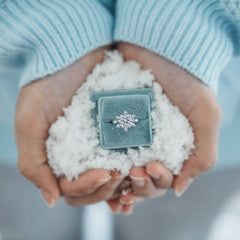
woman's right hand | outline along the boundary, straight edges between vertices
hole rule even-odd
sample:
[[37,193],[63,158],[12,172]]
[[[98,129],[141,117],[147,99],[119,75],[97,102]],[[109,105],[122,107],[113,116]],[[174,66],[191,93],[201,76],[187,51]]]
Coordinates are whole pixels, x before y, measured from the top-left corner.
[[53,206],[58,200],[60,196],[63,196],[66,202],[73,206],[79,206],[93,203],[105,200],[110,199],[123,178],[117,172],[111,173],[102,169],[94,170],[90,170],[80,176],[75,180],[70,182],[64,177],[57,179],[48,165],[45,146],[45,141],[48,137],[48,130],[52,123],[56,121],[57,117],[63,114],[62,109],[70,104],[72,97],[84,81],[86,77],[92,70],[94,66],[103,60],[104,51],[110,47],[102,47],[86,55],[71,65],[56,73],[34,82],[24,87],[21,91],[18,98],[15,119],[15,136],[18,149],[18,168],[21,173],[34,184],[41,192],[48,205]]

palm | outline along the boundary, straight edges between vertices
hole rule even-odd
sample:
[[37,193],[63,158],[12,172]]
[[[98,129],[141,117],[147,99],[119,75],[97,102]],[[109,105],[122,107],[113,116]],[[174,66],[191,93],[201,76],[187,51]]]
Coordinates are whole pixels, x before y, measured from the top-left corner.
[[124,43],[119,43],[119,49],[123,54],[126,60],[134,60],[140,63],[143,69],[151,69],[154,75],[166,94],[170,99],[174,105],[178,106],[184,115],[188,118],[190,123],[193,128],[195,139],[195,145],[196,147],[193,152],[188,161],[186,161],[182,170],[182,173],[180,177],[176,177],[173,185],[174,187],[189,174],[193,179],[202,171],[212,168],[217,158],[218,135],[221,119],[221,110],[216,98],[211,90],[199,80],[177,65],[154,53],[138,46]]
[[[16,139],[19,151],[18,156],[18,167],[21,173],[35,184],[40,189],[45,188],[52,195],[56,202],[60,194],[64,193],[68,194],[74,188],[78,195],[82,194],[83,190],[79,191],[79,186],[83,185],[86,180],[90,186],[86,186],[85,192],[96,190],[96,188],[89,189],[100,179],[104,180],[99,183],[103,184],[105,179],[109,179],[109,172],[102,170],[91,172],[91,179],[87,179],[87,176],[78,179],[79,183],[70,184],[65,178],[61,178],[59,182],[52,173],[47,164],[47,159],[45,147],[45,141],[48,136],[48,130],[51,124],[56,121],[57,117],[63,114],[62,109],[70,104],[72,97],[96,64],[102,61],[104,52],[108,47],[103,47],[92,52],[80,59],[70,66],[54,74],[40,80],[34,82],[23,88],[20,93],[18,99],[15,120],[15,127]],[[97,200],[92,198],[93,201]]]

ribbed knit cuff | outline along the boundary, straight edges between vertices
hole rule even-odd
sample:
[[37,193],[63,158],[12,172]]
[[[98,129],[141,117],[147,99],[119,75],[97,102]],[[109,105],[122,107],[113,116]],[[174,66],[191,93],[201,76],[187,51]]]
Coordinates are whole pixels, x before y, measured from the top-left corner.
[[4,3],[0,10],[0,62],[11,67],[17,67],[21,69],[20,88],[32,81],[46,76],[66,67],[87,53],[101,46],[111,44],[112,40],[113,16],[96,0],[87,1],[85,0],[55,0],[49,1],[33,0],[9,1]]
[[219,2],[213,0],[209,1],[203,0],[194,1],[190,0],[175,0],[171,1],[167,0],[118,0],[116,8],[116,19],[114,37],[114,41],[123,41],[132,43],[146,48],[158,54],[163,56],[187,70],[213,89],[216,94],[217,90],[217,82],[221,71],[233,55],[233,47],[231,39],[227,36],[230,24],[224,17],[224,12]]

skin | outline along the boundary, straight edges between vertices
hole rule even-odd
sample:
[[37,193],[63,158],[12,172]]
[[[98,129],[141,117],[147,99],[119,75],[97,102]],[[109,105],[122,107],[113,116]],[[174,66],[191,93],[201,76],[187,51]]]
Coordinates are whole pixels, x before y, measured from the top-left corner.
[[[217,160],[219,131],[222,117],[222,112],[216,97],[210,88],[202,83],[202,82],[182,68],[162,57],[146,49],[132,44],[122,42],[118,44],[118,49],[123,55],[126,60],[134,60],[140,63],[143,69],[152,69],[152,72],[163,89],[164,93],[167,95],[174,105],[178,106],[182,113],[188,118],[193,130],[195,138],[195,148],[189,158],[184,164],[180,176],[175,176],[162,164],[158,162],[153,162],[149,163],[144,167],[136,167],[130,170],[130,174],[134,195],[120,196],[121,199],[130,201],[138,196],[150,198],[164,195],[167,189],[173,188],[177,196],[181,196],[186,190],[194,179],[203,172],[210,169],[215,165]],[[120,207],[115,203],[109,202],[114,212],[114,210]]]
[[111,47],[103,47],[91,52],[63,70],[27,85],[20,92],[17,104],[15,118],[15,136],[18,149],[18,168],[21,174],[35,184],[50,207],[54,205],[61,195],[69,205],[76,207],[105,200],[114,213],[124,212],[128,214],[132,212],[135,203],[140,201],[144,198],[160,197],[170,188],[174,188],[178,196],[182,194],[190,184],[189,180],[196,178],[200,173],[213,167],[217,159],[218,136],[222,113],[216,98],[210,89],[193,76],[178,66],[146,49],[126,43],[119,43],[118,48],[124,55],[125,60],[137,60],[144,69],[151,69],[157,80],[161,85],[164,91],[175,105],[179,107],[182,112],[189,120],[194,130],[196,148],[184,165],[180,176],[175,176],[162,164],[156,161],[149,163],[144,167],[136,167],[131,170],[128,179],[133,190],[124,195],[121,190],[125,180],[119,172],[109,172],[103,169],[95,169],[85,172],[74,181],[70,182],[64,177],[57,179],[48,165],[45,147],[45,141],[48,136],[48,129],[58,116],[63,114],[62,109],[70,104],[72,97],[96,64],[103,60],[104,51]]
[[48,130],[51,124],[56,121],[57,117],[63,114],[62,109],[70,104],[72,97],[84,81],[86,77],[92,70],[95,65],[103,60],[104,51],[111,47],[102,47],[86,55],[71,65],[56,73],[34,82],[23,88],[20,93],[18,98],[15,117],[15,136],[18,149],[18,168],[21,174],[31,181],[41,192],[48,205],[51,207],[57,202],[60,196],[63,196],[66,202],[73,206],[78,206],[98,202],[103,200],[110,199],[123,179],[119,176],[120,174],[115,172],[111,173],[102,169],[96,169],[90,170],[80,176],[75,181],[70,182],[64,177],[57,179],[47,163],[47,159],[45,147],[45,141],[48,136]]

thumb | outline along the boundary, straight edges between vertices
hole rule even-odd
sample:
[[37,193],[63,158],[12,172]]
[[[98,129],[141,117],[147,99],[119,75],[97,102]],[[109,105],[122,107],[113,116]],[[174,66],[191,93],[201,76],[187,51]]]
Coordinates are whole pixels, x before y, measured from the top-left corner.
[[58,200],[60,196],[60,192],[57,180],[55,176],[53,175],[52,171],[49,166],[45,163],[46,164],[41,165],[38,170],[38,174],[37,176],[33,181],[35,184],[40,190],[42,196],[46,202],[49,207],[53,207],[56,203]]
[[26,165],[24,161],[19,160],[18,164],[18,168],[21,174],[32,182],[40,191],[42,196],[46,202],[49,207],[53,207],[56,203],[58,200],[60,196],[60,190],[58,184],[58,182],[56,178],[48,164],[45,161],[44,163],[37,166],[34,166],[31,164]]
[[184,164],[180,175],[176,176],[173,183],[173,187],[175,190],[176,196],[180,197],[186,190],[196,177],[201,173],[210,169],[215,165],[217,161],[218,143],[218,132],[213,128],[211,129],[206,129],[196,130],[195,133],[196,140],[195,143],[196,148],[194,149],[192,154],[188,160]]
[[[28,121],[24,121],[24,125],[16,128],[16,141],[18,148],[18,169],[20,173],[34,184],[40,191],[44,199],[49,207],[53,207],[58,200],[60,196],[60,191],[57,180],[51,169],[47,163],[47,158],[45,150],[45,129],[36,130],[36,121],[34,121],[34,127],[29,127]],[[39,136],[36,134],[43,134],[43,136]]]
[[188,159],[186,163],[185,162],[181,171],[181,174],[175,177],[173,184],[173,187],[175,191],[176,196],[179,197],[184,193],[193,181],[194,179],[197,175],[197,169],[198,169],[194,161],[190,158],[191,159]]

